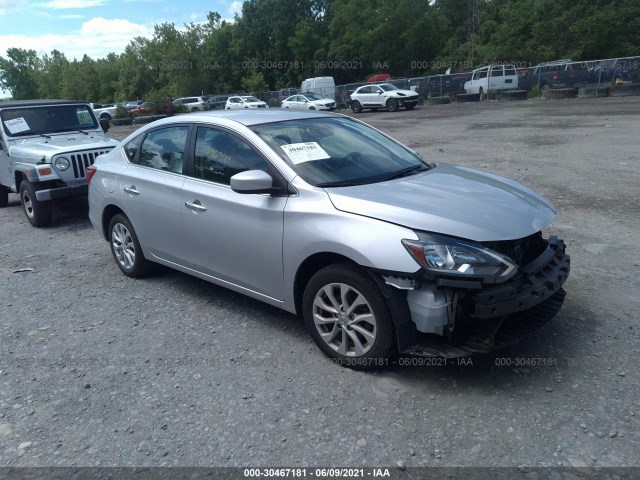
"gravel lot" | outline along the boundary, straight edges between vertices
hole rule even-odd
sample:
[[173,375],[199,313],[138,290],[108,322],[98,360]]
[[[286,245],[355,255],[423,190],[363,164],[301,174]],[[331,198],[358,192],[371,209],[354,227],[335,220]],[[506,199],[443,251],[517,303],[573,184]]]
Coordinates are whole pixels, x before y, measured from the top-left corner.
[[[640,466],[639,312],[640,240],[640,97],[583,100],[506,102],[419,107],[412,112],[364,113],[357,117],[386,131],[431,160],[468,165],[506,175],[550,197],[560,212],[554,226],[572,254],[572,273],[565,287],[568,293],[562,312],[530,341],[492,356],[474,357],[469,365],[397,366],[373,373],[355,372],[330,363],[312,343],[301,320],[292,315],[183,274],[161,268],[144,280],[132,280],[119,273],[106,243],[91,229],[85,201],[58,205],[52,226],[34,230],[25,218],[15,194],[0,215],[0,466],[394,466],[399,460],[408,466]],[[132,127],[114,127],[109,134],[122,139]]]

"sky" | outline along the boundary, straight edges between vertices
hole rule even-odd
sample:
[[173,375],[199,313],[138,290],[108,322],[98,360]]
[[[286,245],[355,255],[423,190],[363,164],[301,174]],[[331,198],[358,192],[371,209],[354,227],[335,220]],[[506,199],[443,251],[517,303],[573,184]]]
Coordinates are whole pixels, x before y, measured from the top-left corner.
[[[154,23],[173,22],[178,28],[186,23],[206,21],[207,12],[217,11],[223,19],[232,20],[235,13],[240,13],[243,1],[225,0],[190,0],[183,2],[169,0],[0,0],[0,56],[6,56],[7,48],[15,47],[35,50],[39,56],[56,49],[64,53],[68,59],[81,59],[84,54],[95,59],[105,57],[109,52],[120,53],[135,36],[152,36]],[[0,90],[0,98],[10,95]]]

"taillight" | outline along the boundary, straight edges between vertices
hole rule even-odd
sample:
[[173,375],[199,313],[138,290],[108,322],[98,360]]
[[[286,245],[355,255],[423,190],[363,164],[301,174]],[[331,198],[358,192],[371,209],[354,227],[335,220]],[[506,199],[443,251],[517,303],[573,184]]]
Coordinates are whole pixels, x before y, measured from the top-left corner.
[[553,80],[556,81],[558,80],[558,72],[554,72]]
[[92,178],[96,172],[97,170],[96,166],[95,165],[91,165],[87,167],[86,167],[85,171],[88,184],[89,185],[90,185]]

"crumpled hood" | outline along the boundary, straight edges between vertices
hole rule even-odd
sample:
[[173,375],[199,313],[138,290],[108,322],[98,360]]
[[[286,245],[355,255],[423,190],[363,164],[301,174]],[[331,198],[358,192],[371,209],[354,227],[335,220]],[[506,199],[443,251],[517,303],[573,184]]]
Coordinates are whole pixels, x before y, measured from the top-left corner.
[[83,150],[102,149],[116,146],[119,142],[101,136],[89,134],[88,136],[80,133],[67,134],[69,135],[55,136],[49,139],[44,138],[28,139],[21,143],[13,145],[9,147],[9,152],[11,156],[26,158],[36,158],[41,159],[44,155],[48,160],[54,155],[61,153]]
[[325,189],[333,204],[338,210],[379,219],[418,230],[437,233],[478,241],[512,240],[530,235],[548,226],[556,216],[556,209],[547,199],[521,184],[500,176],[470,168],[440,164],[435,168],[423,173],[377,184]]

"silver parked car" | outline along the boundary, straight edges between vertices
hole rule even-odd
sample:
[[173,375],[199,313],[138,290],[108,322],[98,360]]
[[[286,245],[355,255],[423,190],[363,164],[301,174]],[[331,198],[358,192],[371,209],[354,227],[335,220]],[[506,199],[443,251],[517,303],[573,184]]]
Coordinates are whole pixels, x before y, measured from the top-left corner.
[[357,368],[384,366],[395,351],[424,356],[459,357],[509,344],[553,317],[562,304],[570,264],[562,240],[540,233],[557,216],[551,202],[524,186],[499,176],[469,168],[427,163],[411,150],[362,122],[338,114],[279,110],[213,112],[163,119],[146,126],[128,136],[113,152],[100,156],[89,170],[90,222],[109,243],[116,263],[125,275],[137,278],[147,273],[151,262],[163,264],[301,315],[320,350],[340,363]]

